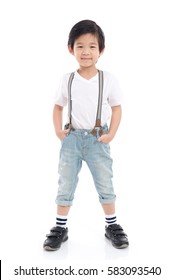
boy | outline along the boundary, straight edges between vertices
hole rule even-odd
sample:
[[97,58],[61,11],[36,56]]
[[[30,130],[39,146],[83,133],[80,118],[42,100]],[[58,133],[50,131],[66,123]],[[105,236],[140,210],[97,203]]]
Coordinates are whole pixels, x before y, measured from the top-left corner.
[[[78,180],[78,174],[81,168],[83,159],[87,163],[92,175],[96,189],[99,195],[99,199],[105,214],[105,235],[111,242],[114,247],[119,248],[126,248],[129,244],[127,237],[121,226],[116,223],[115,206],[115,195],[112,183],[112,160],[110,156],[110,149],[109,144],[116,134],[121,118],[121,94],[116,77],[105,71],[100,71],[96,68],[96,64],[105,47],[105,39],[104,34],[100,27],[94,22],[90,20],[83,20],[74,25],[69,34],[68,47],[69,51],[76,59],[79,65],[79,69],[72,74],[66,74],[62,79],[56,98],[53,113],[53,121],[56,134],[62,143],[60,152],[59,169],[59,186],[56,200],[57,206],[57,212],[56,225],[51,229],[43,246],[45,250],[56,250],[60,247],[62,243],[68,239],[68,229],[66,226],[68,213],[73,201],[74,195]],[[62,120],[63,108],[68,102],[69,108],[69,122],[63,130],[62,128]],[[108,130],[107,123],[110,118],[110,125]]]

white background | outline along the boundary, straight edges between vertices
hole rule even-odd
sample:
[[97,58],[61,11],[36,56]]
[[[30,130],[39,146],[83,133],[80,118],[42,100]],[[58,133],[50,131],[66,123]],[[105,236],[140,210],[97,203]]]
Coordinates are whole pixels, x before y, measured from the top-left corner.
[[[174,186],[173,172],[174,160],[173,137],[174,103],[173,99],[174,89],[174,10],[173,1],[138,0],[84,1],[77,0],[69,1],[38,0],[22,1],[0,1],[0,4],[0,110],[0,216],[0,257],[7,269],[3,271],[4,275],[8,272],[12,280],[14,266],[22,265],[29,267],[38,265],[50,268],[53,264],[60,267],[73,264],[79,268],[85,263],[88,267],[127,266],[162,266],[163,276],[146,276],[146,279],[171,279],[172,271],[171,267],[172,261],[170,253],[173,253],[173,199],[172,190]],[[74,203],[69,216],[69,240],[56,252],[43,252],[42,245],[46,234],[55,223],[56,207],[54,201],[57,190],[57,168],[60,144],[55,135],[52,122],[53,99],[60,76],[67,72],[75,70],[78,66],[74,58],[67,52],[67,42],[69,31],[74,24],[83,19],[95,20],[103,28],[106,38],[106,49],[98,64],[98,68],[109,71],[116,75],[124,94],[123,115],[122,122],[117,135],[111,144],[111,150],[114,161],[114,181],[117,198],[116,204],[118,220],[128,234],[131,246],[124,250],[116,250],[104,238],[104,218],[90,174],[84,163]]]

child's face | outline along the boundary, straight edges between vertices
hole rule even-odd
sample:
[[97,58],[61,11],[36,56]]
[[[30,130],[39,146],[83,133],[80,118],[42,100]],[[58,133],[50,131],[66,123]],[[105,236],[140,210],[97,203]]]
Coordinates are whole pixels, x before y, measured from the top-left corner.
[[92,34],[88,33],[78,37],[74,44],[74,46],[73,51],[70,47],[69,50],[71,54],[73,54],[81,67],[90,67],[95,66],[96,63],[98,59],[101,54],[99,50],[98,40],[96,36]]

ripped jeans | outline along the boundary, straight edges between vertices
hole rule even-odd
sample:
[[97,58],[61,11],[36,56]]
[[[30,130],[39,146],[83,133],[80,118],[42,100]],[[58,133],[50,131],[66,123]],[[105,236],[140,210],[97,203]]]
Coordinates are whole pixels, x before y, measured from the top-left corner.
[[[98,142],[98,138],[92,135],[91,130],[81,129],[76,130],[71,130],[69,134],[65,138],[62,142],[61,151],[60,149],[59,169],[58,167],[59,179],[58,184],[59,186],[56,199],[56,204],[63,206],[71,206],[73,202],[75,192],[78,181],[78,175],[80,171],[82,166],[82,162],[85,161],[88,166],[93,178],[95,186],[99,196],[99,200],[101,204],[110,204],[115,202],[116,197],[113,186],[112,181],[113,174],[112,169],[112,159],[110,155],[110,148],[109,144],[105,144],[101,142]],[[104,133],[108,132],[107,126],[103,126]]]

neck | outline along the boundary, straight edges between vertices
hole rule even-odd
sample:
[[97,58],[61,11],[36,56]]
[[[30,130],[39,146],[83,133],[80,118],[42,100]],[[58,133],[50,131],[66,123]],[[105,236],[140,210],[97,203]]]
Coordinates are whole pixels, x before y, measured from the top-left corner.
[[80,67],[77,71],[80,75],[86,79],[90,79],[95,76],[98,72],[98,69],[96,68],[92,68],[94,69],[89,68],[85,67],[87,68],[82,68]]

